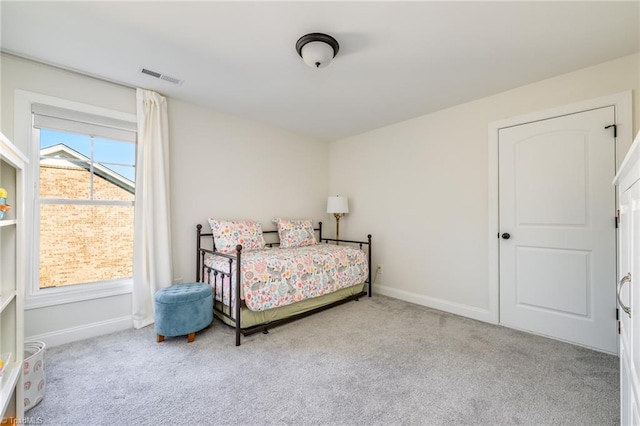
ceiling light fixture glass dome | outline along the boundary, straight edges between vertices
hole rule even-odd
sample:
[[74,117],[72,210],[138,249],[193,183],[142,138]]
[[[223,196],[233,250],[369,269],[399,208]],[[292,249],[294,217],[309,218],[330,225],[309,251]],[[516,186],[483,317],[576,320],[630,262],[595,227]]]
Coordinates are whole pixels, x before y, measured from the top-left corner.
[[296,44],[296,50],[308,66],[315,68],[321,68],[326,67],[337,54],[339,50],[339,45],[335,38],[325,34],[319,33],[311,33],[301,37]]

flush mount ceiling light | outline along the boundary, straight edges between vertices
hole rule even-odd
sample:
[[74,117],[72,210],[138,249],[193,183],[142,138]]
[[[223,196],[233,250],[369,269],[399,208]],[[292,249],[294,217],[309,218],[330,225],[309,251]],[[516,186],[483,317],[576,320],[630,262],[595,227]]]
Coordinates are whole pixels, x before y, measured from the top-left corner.
[[311,33],[301,37],[296,44],[296,50],[307,65],[317,68],[322,68],[328,65],[337,54],[339,50],[339,45],[335,38],[328,35],[320,33]]

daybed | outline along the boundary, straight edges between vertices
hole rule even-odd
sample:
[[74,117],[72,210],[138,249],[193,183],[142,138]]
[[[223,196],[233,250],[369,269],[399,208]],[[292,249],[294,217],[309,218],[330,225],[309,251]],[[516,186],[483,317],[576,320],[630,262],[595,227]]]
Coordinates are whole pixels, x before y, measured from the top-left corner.
[[[260,223],[248,221],[225,221],[209,218],[212,232],[203,234],[202,225],[197,225],[197,281],[208,283],[213,287],[215,316],[235,329],[235,345],[240,346],[241,335],[248,335],[261,331],[266,334],[269,329],[366,295],[371,296],[371,234],[366,241],[340,240],[322,237],[322,222],[315,229],[311,221],[276,219],[277,230],[262,231]],[[266,243],[263,234],[272,241]]]

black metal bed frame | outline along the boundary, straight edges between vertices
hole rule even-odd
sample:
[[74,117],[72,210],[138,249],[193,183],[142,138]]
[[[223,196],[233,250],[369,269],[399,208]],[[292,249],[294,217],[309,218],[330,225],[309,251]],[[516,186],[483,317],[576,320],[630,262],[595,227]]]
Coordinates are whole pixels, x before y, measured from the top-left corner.
[[[319,242],[328,244],[330,242],[354,244],[358,244],[361,250],[365,244],[367,246],[368,266],[367,291],[362,291],[356,294],[348,296],[343,299],[285,318],[267,323],[241,328],[241,308],[247,306],[241,296],[241,267],[236,267],[236,289],[231,288],[233,268],[234,264],[241,265],[242,251],[242,245],[237,245],[235,254],[221,253],[215,250],[215,244],[212,233],[203,233],[201,224],[196,225],[197,238],[196,245],[197,252],[196,269],[196,281],[208,283],[213,286],[214,296],[216,292],[216,286],[221,285],[221,299],[224,300],[225,292],[224,279],[228,277],[228,293],[230,306],[232,298],[231,291],[235,290],[235,298],[236,302],[233,308],[222,303],[217,308],[215,297],[213,306],[214,312],[217,316],[226,318],[235,325],[235,345],[239,346],[241,342],[241,335],[249,335],[259,332],[268,333],[268,329],[276,327],[353,300],[357,301],[360,297],[372,295],[371,234],[367,235],[367,241],[360,241],[326,238],[322,238],[322,222],[319,222],[318,228],[313,229],[318,232]],[[205,265],[204,258],[208,254],[228,259],[228,270],[223,271]],[[212,249],[202,248],[202,237],[211,237]],[[265,244],[270,247],[280,245],[279,241]],[[263,231],[263,234],[277,234],[277,230]]]

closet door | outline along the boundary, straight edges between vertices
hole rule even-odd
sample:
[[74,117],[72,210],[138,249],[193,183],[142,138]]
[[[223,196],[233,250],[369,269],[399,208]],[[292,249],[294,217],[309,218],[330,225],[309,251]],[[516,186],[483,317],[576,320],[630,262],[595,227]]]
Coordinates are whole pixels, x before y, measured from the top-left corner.
[[[626,191],[628,198],[629,213],[628,213],[630,225],[629,234],[629,251],[628,249],[629,263],[628,272],[630,279],[629,283],[631,299],[631,326],[630,351],[631,359],[629,367],[630,380],[631,384],[630,400],[631,422],[627,424],[640,425],[640,371],[637,369],[640,368],[640,182],[636,182],[630,189]],[[621,270],[620,275],[624,278],[625,271]]]
[[[621,402],[620,425],[632,425],[633,397],[631,374],[631,365],[632,323],[630,315],[624,311],[623,307],[631,308],[631,287],[628,282],[619,282],[617,291],[618,297],[618,317],[620,369],[620,396]],[[631,255],[631,240],[630,193],[622,190],[619,194],[619,262],[618,268],[620,281],[630,271]]]
[[640,373],[638,369],[640,365],[640,135],[638,135],[627,155],[614,182],[618,188],[618,207],[620,216],[618,233],[618,253],[619,257],[617,293],[618,299],[618,317],[620,368],[620,421],[622,425],[640,425]]

